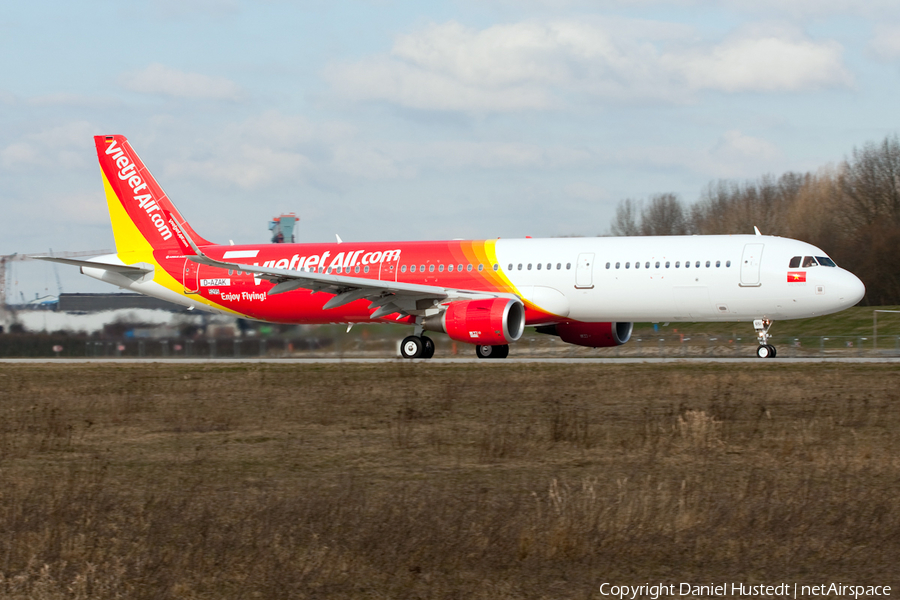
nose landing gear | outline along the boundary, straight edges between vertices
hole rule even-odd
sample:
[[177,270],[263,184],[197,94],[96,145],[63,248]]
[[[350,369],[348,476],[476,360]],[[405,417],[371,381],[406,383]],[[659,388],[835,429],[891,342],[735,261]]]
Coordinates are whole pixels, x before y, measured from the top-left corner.
[[770,319],[758,319],[753,322],[754,328],[757,334],[759,344],[756,353],[759,358],[775,358],[777,354],[776,348],[768,342],[769,335],[768,331],[772,323]]

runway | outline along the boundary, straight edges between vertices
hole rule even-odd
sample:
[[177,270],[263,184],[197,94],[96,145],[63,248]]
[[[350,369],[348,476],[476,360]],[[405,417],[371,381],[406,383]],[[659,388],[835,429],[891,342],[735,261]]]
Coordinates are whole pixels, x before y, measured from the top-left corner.
[[439,358],[410,360],[393,357],[375,358],[251,358],[102,358],[87,357],[83,358],[0,358],[0,364],[190,364],[289,364],[293,365],[316,364],[376,364],[401,363],[455,365],[460,364],[475,364],[501,366],[505,364],[660,364],[765,364],[769,365],[788,364],[889,364],[900,363],[900,357],[790,357],[766,360],[753,357],[732,357],[726,358],[704,357],[683,357],[661,358],[657,357],[597,358],[529,358],[525,357],[494,360],[471,358]]

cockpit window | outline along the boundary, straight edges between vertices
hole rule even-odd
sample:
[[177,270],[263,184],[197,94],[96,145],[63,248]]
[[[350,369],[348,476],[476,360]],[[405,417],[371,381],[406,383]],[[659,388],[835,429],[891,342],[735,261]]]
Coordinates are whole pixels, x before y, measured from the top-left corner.
[[792,257],[789,263],[789,268],[799,268],[801,263],[802,257],[798,256]]
[[827,257],[816,257],[817,260],[820,265],[828,267],[836,267],[836,266],[835,262],[831,259]]
[[815,259],[811,256],[805,256],[803,262],[802,267],[807,268],[811,267],[818,266],[818,264]]

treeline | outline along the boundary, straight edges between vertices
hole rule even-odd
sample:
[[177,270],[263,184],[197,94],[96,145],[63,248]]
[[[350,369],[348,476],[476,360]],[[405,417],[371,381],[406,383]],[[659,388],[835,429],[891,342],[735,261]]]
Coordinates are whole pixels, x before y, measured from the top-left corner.
[[900,304],[900,261],[897,256],[900,246],[900,141],[895,134],[878,143],[871,142],[853,150],[851,155],[836,166],[825,167],[814,173],[787,173],[779,177],[768,175],[749,181],[720,180],[709,184],[695,203],[687,205],[673,193],[656,194],[644,202],[628,199],[620,202],[610,228],[612,235],[663,235],[751,233],[756,225],[762,233],[799,239],[820,247],[841,266],[853,272],[863,280],[868,291],[862,303],[870,305]]

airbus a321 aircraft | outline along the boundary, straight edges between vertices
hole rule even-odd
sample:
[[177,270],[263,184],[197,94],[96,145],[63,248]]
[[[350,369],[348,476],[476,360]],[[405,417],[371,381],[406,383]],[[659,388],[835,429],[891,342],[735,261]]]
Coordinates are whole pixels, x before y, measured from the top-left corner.
[[628,342],[634,322],[677,322],[752,321],[758,337],[757,357],[775,357],[776,349],[767,342],[772,321],[830,314],[855,305],[866,292],[859,278],[839,267],[820,248],[791,239],[758,235],[634,237],[357,243],[216,245],[197,234],[177,210],[123,135],[95,136],[117,253],[84,260],[45,258],[81,267],[83,274],[131,290],[194,308],[276,323],[348,323],[396,322],[408,324],[414,331],[399,346],[404,358],[431,358],[435,344],[423,332],[442,332],[457,341],[474,344],[478,358],[504,358],[527,325],[582,347],[606,347]]

